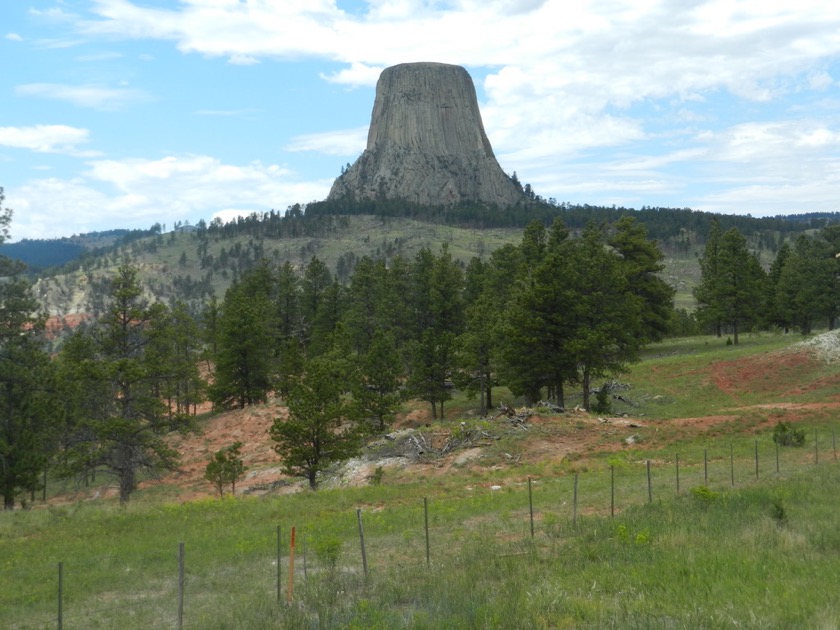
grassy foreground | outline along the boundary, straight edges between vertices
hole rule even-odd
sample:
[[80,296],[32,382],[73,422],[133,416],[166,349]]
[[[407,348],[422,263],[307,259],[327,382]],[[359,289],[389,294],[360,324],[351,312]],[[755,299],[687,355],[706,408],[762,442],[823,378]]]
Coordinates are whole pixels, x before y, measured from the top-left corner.
[[[654,348],[647,360],[621,379],[633,385],[627,393],[647,420],[640,445],[551,466],[530,462],[485,468],[453,468],[447,475],[386,475],[382,485],[265,497],[162,504],[141,496],[124,510],[108,503],[84,503],[0,514],[0,628],[57,628],[59,562],[63,564],[63,628],[178,628],[179,542],[185,543],[184,628],[840,628],[840,608],[832,589],[840,577],[840,530],[835,526],[839,472],[833,428],[835,408],[828,406],[795,412],[760,405],[836,401],[836,366],[785,364],[772,352],[791,341],[768,336],[749,340],[737,349],[706,340],[691,340]],[[774,417],[796,421],[809,435],[805,448],[780,449],[778,472],[770,433]],[[724,413],[732,419],[699,436],[675,430],[668,419]],[[289,538],[293,526],[297,537],[293,596],[289,602]],[[358,515],[364,522],[366,576],[361,551]],[[424,499],[428,501],[429,560],[427,565]],[[773,370],[754,370],[766,353]],[[676,455],[680,461],[680,492],[676,486]],[[569,424],[578,436],[593,429]],[[277,527],[282,548],[278,573]],[[813,383],[830,384],[820,393]],[[748,368],[754,381],[743,381]]]
[[[7,628],[56,628],[58,561],[64,564],[64,628],[177,628],[178,541],[186,542],[184,627],[190,628],[732,628],[835,628],[840,626],[840,608],[830,586],[840,581],[840,532],[836,526],[836,488],[840,479],[840,466],[831,461],[733,490],[697,486],[677,496],[629,506],[614,517],[580,513],[574,523],[563,500],[568,488],[549,483],[534,484],[535,534],[531,537],[526,485],[504,491],[471,493],[429,502],[431,564],[426,566],[422,503],[418,488],[373,488],[269,499],[232,500],[127,509],[88,507],[23,512],[3,516],[0,606],[0,625]],[[288,604],[288,524],[297,522],[298,541],[294,600]],[[364,576],[356,517],[355,507],[362,508],[369,574]],[[277,603],[276,523],[282,523],[281,602]]]

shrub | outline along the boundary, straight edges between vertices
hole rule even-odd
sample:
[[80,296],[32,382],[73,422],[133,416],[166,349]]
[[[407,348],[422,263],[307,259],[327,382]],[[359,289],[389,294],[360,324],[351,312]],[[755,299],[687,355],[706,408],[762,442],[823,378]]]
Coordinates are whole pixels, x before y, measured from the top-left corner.
[[341,555],[343,543],[339,538],[331,536],[327,536],[316,539],[313,544],[314,551],[319,560],[331,570],[335,570]]
[[787,513],[781,498],[774,498],[771,505],[771,516],[779,527],[786,525],[788,520]]
[[773,431],[773,441],[781,446],[791,446],[800,447],[804,445],[805,441],[805,430],[794,428],[791,424],[783,421],[779,421]]
[[702,503],[707,504],[717,501],[721,495],[706,486],[699,486],[691,489],[691,492],[695,499]]
[[370,477],[371,484],[377,486],[381,485],[384,474],[384,469],[381,465],[376,467],[373,473]]
[[224,486],[230,483],[232,493],[235,494],[236,482],[243,477],[246,470],[241,457],[241,451],[242,443],[238,441],[233,444],[217,451],[205,469],[205,479],[211,482],[218,490],[220,497],[224,495]]
[[612,412],[609,386],[606,382],[601,388],[596,391],[595,400],[591,407],[592,412],[598,414],[609,414]]

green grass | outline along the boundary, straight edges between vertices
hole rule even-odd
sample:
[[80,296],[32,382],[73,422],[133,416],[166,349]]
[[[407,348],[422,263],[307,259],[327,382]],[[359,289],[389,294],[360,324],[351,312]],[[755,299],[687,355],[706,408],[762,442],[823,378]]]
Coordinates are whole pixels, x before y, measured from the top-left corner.
[[[755,408],[763,402],[836,401],[836,388],[800,386],[831,382],[837,366],[796,367],[798,393],[792,391],[784,370],[767,385],[721,391],[708,376],[783,348],[797,338],[746,335],[738,348],[708,337],[660,344],[619,380],[630,385],[625,395],[638,402],[645,426],[632,429],[642,440],[633,447],[622,447],[623,431],[603,435],[613,450],[581,453],[558,462],[528,461],[523,442],[545,430],[535,425],[527,432],[497,424],[498,437],[478,466],[453,468],[445,474],[413,469],[386,472],[382,485],[256,498],[217,499],[178,504],[162,490],[142,490],[126,509],[104,501],[0,513],[0,628],[55,628],[58,562],[63,565],[65,628],[140,628],[177,626],[178,543],[186,543],[185,628],[837,628],[840,614],[829,587],[840,579],[840,538],[836,526],[836,493],[840,472],[835,453],[835,418],[831,409],[796,410]],[[778,473],[771,426],[783,418],[806,430],[806,446],[780,449]],[[448,404],[447,420],[432,427],[434,431],[475,421],[473,402],[458,396]],[[686,432],[668,418],[731,415],[731,419],[705,432]],[[294,602],[286,603],[289,533],[295,526],[298,540]],[[561,439],[594,430],[570,417],[556,429]],[[276,527],[283,537],[282,602],[277,602]],[[363,575],[356,514],[362,510],[369,574]],[[426,566],[423,498],[428,500],[432,566]],[[534,510],[534,538],[530,536],[529,477]],[[677,456],[680,463],[680,492],[676,488]],[[650,502],[646,461],[651,461]],[[574,505],[575,473],[579,500]]]
[[[660,461],[654,470],[654,501],[647,503],[645,467],[636,461],[619,468],[616,475],[617,514],[609,518],[609,475],[604,470],[579,475],[577,521],[572,523],[573,476],[534,480],[535,537],[530,536],[527,483],[509,483],[501,490],[477,489],[435,494],[429,502],[432,565],[425,565],[422,496],[435,490],[421,485],[309,493],[281,498],[201,501],[183,505],[111,507],[81,506],[5,514],[0,522],[3,586],[0,596],[0,624],[4,627],[48,627],[55,621],[57,562],[64,562],[65,627],[137,628],[174,626],[177,609],[177,542],[186,544],[186,628],[328,627],[341,628],[696,627],[836,627],[840,613],[828,592],[840,575],[840,537],[835,526],[835,488],[840,480],[840,467],[831,460],[817,466],[784,454],[782,473],[766,472],[758,483],[748,477],[748,460],[738,460],[738,488],[729,487],[728,464],[715,459],[715,479],[701,492],[701,472],[685,463],[682,494],[676,495],[671,467]],[[295,603],[286,603],[288,554],[281,560],[283,603],[276,604],[276,525],[280,523],[285,542],[294,523],[298,534]],[[355,509],[362,510],[370,575],[363,576]],[[340,550],[334,568],[314,552],[321,540],[336,540]],[[306,578],[303,574],[303,539],[307,540]]]

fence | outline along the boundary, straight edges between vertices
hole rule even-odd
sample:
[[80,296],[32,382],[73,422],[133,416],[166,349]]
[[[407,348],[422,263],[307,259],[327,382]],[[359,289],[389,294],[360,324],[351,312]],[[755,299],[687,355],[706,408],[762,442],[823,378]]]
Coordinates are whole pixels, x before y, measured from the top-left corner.
[[[29,574],[29,579],[54,581],[56,588],[55,613],[23,612],[26,607],[16,603],[16,619],[5,618],[0,611],[0,626],[19,629],[42,628],[84,628],[102,624],[102,619],[131,619],[139,627],[201,627],[201,622],[191,622],[191,609],[211,610],[220,591],[234,598],[238,591],[261,594],[266,602],[287,603],[294,600],[296,584],[306,584],[311,574],[323,569],[326,561],[320,557],[314,564],[306,539],[295,525],[285,531],[278,524],[270,534],[274,546],[270,564],[265,561],[244,574],[240,564],[233,573],[223,568],[199,577],[191,575],[189,550],[184,542],[141,559],[140,566],[130,566],[111,556],[39,567],[38,575]],[[528,478],[506,489],[495,485],[487,494],[508,493],[510,501],[500,508],[513,506],[513,517],[504,525],[516,528],[498,533],[532,539],[546,533],[547,515],[567,519],[575,529],[586,516],[615,517],[619,509],[681,495],[688,487],[731,487],[760,480],[763,476],[779,477],[785,468],[837,460],[836,434],[832,428],[829,447],[816,431],[811,434],[812,448],[789,449],[757,440],[748,448],[742,441],[737,450],[731,441],[725,449],[694,449],[686,453],[673,452],[672,459],[612,463],[607,469],[551,478]],[[424,498],[415,526],[408,531],[412,543],[403,549],[399,561],[430,565],[436,560],[436,534],[441,538],[447,520],[435,517],[436,506]],[[116,580],[135,571],[150,575],[147,566],[170,567],[145,579],[144,589],[128,596],[109,592],[86,595],[84,582],[73,584],[78,569],[110,572]],[[365,533],[365,518],[378,515],[355,507],[354,532],[344,531],[344,537],[358,536],[359,559],[345,568],[365,579],[369,572],[396,560],[387,553],[370,553],[370,535]],[[378,526],[384,537],[392,534],[382,518],[377,516]],[[493,501],[489,500],[485,514],[493,514]],[[0,610],[11,605],[0,597]]]

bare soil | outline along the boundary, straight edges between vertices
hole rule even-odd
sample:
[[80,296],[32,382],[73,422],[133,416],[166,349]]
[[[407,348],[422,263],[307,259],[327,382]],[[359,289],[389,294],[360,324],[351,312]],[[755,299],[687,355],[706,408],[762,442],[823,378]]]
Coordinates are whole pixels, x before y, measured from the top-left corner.
[[[368,455],[353,460],[331,474],[325,484],[348,486],[370,483],[378,467],[400,471],[398,477],[443,475],[453,469],[498,468],[521,463],[558,463],[568,459],[580,461],[593,454],[637,449],[639,441],[649,448],[653,442],[690,438],[729,427],[748,432],[764,430],[778,421],[780,413],[787,422],[798,422],[840,407],[840,375],[835,375],[801,386],[801,376],[814,370],[815,363],[827,363],[840,359],[840,345],[831,337],[823,346],[818,343],[801,344],[780,352],[711,364],[706,374],[718,389],[738,400],[740,394],[779,391],[779,382],[786,383],[782,397],[796,396],[806,390],[823,389],[823,402],[773,402],[751,405],[737,405],[723,413],[653,422],[644,418],[622,417],[601,418],[581,411],[529,416],[515,453],[499,453],[491,440],[479,440],[434,457],[420,456],[399,438],[380,440]],[[204,478],[204,469],[213,453],[237,441],[241,442],[244,462],[248,469],[245,478],[237,484],[237,494],[272,494],[301,491],[306,487],[304,482],[286,477],[282,472],[280,459],[273,450],[268,430],[276,418],[286,416],[287,410],[276,401],[265,405],[213,415],[201,422],[201,432],[172,440],[182,457],[181,470],[156,481],[145,482],[143,486],[161,485],[168,487],[181,502],[214,495],[216,491]],[[404,436],[431,423],[430,415],[423,406],[402,415],[395,424],[393,436]],[[453,419],[451,429],[437,427],[430,439],[438,449],[462,423]],[[100,489],[86,494],[88,498],[111,496],[113,492]],[[501,429],[513,430],[503,416],[493,422]],[[634,437],[646,436],[637,442]]]

